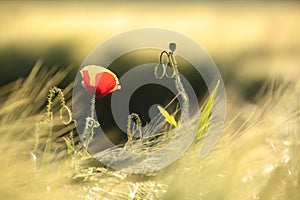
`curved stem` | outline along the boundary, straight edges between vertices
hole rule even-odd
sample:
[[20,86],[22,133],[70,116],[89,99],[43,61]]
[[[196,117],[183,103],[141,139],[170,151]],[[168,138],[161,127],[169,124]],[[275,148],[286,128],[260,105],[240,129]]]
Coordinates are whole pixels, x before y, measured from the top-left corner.
[[[174,57],[173,52],[168,53],[167,51],[162,51],[160,55],[160,63],[162,63],[162,58],[165,53],[167,55],[168,61],[173,69],[175,73],[175,82],[176,88],[180,95],[183,101],[184,106],[182,107],[184,108],[188,108],[189,106],[189,101],[188,96],[181,82],[178,71],[177,64],[177,63]],[[189,114],[188,109],[183,109],[183,116],[185,117],[189,117]]]
[[163,54],[166,54],[169,59],[169,55],[167,51],[162,51],[160,55],[160,63],[161,65],[162,61]]

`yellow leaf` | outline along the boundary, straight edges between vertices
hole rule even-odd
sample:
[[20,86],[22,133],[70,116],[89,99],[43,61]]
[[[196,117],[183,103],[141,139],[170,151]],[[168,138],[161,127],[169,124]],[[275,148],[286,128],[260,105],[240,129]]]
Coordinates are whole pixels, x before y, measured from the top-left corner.
[[170,115],[165,109],[160,106],[158,106],[158,108],[160,112],[164,117],[167,122],[172,125],[176,127],[177,127],[177,123],[174,117],[175,116]]

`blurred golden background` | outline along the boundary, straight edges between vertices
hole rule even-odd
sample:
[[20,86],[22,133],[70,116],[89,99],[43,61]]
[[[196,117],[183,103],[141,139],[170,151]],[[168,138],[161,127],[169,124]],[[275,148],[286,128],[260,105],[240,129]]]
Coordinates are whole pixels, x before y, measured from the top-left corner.
[[251,99],[262,84],[272,74],[280,79],[290,81],[298,80],[300,68],[300,3],[296,1],[258,1],[254,2],[226,1],[187,1],[183,2],[167,1],[154,2],[148,1],[89,1],[85,2],[73,1],[54,2],[46,1],[32,1],[4,2],[0,1],[0,65],[1,69],[0,86],[19,77],[27,76],[37,59],[43,59],[45,67],[65,67],[71,64],[74,68],[74,74],[70,75],[68,82],[71,81],[85,56],[100,43],[114,35],[137,28],[152,27],[170,29],[189,36],[205,48],[216,63],[220,70],[226,84],[235,86],[237,92],[247,99]]

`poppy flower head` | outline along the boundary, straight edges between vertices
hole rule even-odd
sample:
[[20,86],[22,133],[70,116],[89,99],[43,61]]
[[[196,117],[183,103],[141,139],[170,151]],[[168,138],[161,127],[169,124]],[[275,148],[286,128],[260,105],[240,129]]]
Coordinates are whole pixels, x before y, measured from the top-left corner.
[[116,90],[121,89],[121,86],[119,85],[119,81],[116,75],[111,71],[103,67],[95,65],[88,65],[84,67],[83,67],[80,72],[81,73],[82,81],[82,85],[89,93],[94,94],[95,94],[96,98],[100,98],[106,96],[106,95],[111,93]]

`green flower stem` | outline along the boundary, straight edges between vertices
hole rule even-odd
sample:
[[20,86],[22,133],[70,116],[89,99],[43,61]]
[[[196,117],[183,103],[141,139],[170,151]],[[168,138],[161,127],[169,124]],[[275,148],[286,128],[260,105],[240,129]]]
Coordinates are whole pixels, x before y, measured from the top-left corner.
[[99,126],[98,122],[95,119],[95,94],[94,94],[91,101],[90,113],[90,117],[87,117],[86,120],[86,126],[84,132],[84,138],[85,136],[84,145],[87,149],[91,141],[94,136],[95,130],[94,132],[94,128]]
[[182,117],[185,118],[189,118],[189,114],[188,110],[189,104],[189,99],[187,94],[183,86],[179,76],[177,65],[177,63],[174,57],[173,52],[168,53],[167,51],[162,51],[160,55],[160,63],[162,63],[162,60],[164,53],[167,57],[169,62],[175,73],[175,85],[177,90],[181,97],[183,101]]
[[88,145],[94,136],[95,118],[94,120],[95,112],[95,100],[96,98],[94,93],[91,101],[91,108],[90,113],[91,111],[91,116],[92,124],[90,137],[88,139]]

